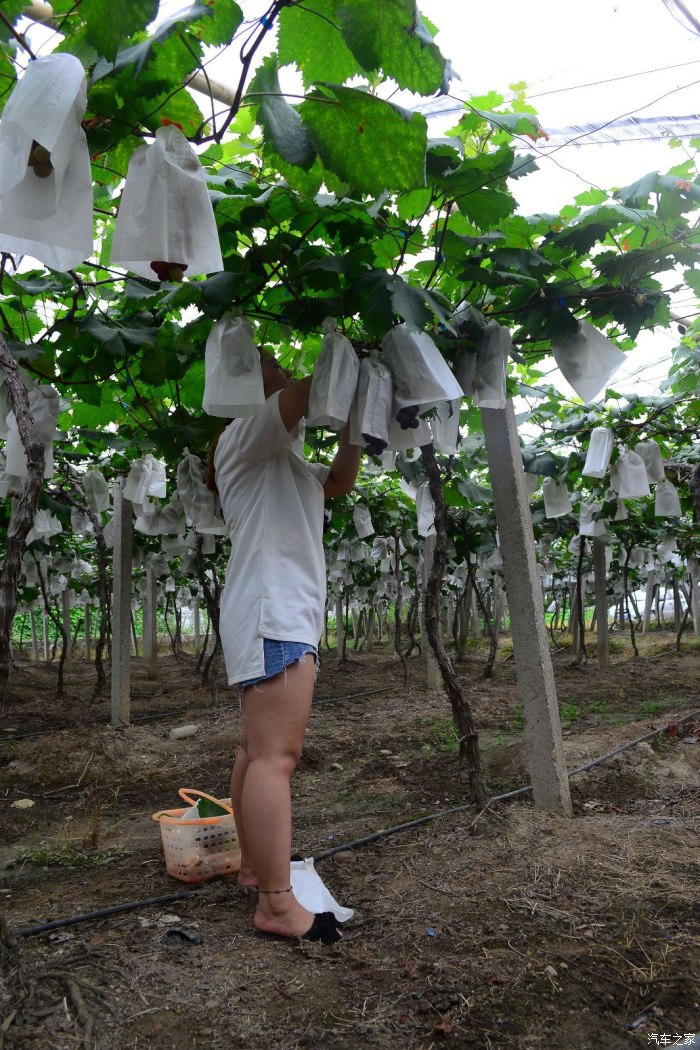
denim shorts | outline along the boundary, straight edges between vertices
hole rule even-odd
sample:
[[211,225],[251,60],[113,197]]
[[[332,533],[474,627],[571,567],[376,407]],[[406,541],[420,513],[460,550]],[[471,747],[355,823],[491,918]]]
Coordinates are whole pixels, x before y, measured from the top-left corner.
[[311,654],[314,658],[318,668],[318,653],[315,647],[307,643],[264,639],[264,659],[265,675],[237,683],[239,691],[274,677],[295,663],[300,663],[306,654]]

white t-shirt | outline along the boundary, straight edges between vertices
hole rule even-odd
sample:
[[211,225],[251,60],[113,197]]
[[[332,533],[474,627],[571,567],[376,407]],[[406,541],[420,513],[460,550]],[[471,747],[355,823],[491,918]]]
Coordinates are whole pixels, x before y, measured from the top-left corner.
[[214,462],[217,486],[232,545],[221,602],[220,631],[229,685],[264,675],[263,639],[298,641],[317,647],[322,632],[326,592],[326,574],[323,547],[323,486],[330,469],[320,464],[310,464],[291,449],[299,429],[288,432],[279,413],[279,392],[274,393],[259,414],[234,420],[226,429],[218,442]]

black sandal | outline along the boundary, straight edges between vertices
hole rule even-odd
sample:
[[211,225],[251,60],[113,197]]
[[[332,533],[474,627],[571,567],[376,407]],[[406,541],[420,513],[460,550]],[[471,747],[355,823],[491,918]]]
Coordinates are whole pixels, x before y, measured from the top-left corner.
[[342,934],[339,928],[337,919],[335,914],[331,911],[320,913],[316,913],[314,917],[314,921],[307,933],[303,935],[302,940],[315,941],[319,941],[324,944],[331,944],[342,940]]

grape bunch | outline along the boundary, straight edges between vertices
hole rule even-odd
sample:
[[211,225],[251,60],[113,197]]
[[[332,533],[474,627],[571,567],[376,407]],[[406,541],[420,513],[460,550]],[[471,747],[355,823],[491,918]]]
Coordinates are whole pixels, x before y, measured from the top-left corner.
[[167,261],[152,261],[150,264],[151,269],[154,270],[159,281],[169,281],[175,283],[182,283],[184,272],[188,269],[187,264],[169,262]]
[[413,429],[418,429],[420,420],[418,419],[419,405],[403,407],[396,412],[396,419],[402,430]]
[[31,147],[28,159],[28,166],[32,168],[35,175],[39,178],[44,179],[49,177],[54,169],[52,164],[50,151],[45,147],[34,140]]
[[373,456],[379,456],[384,452],[387,447],[387,442],[384,441],[369,434],[363,433],[362,437],[365,444],[364,449],[367,454]]

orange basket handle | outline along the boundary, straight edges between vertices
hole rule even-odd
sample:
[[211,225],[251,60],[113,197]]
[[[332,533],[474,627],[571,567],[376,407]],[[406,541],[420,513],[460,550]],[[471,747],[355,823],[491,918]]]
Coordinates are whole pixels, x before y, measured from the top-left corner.
[[220,800],[200,790],[191,788],[179,788],[179,796],[191,806],[197,805],[197,799],[190,797],[193,795],[204,798],[224,808],[229,814],[233,814],[233,810],[231,806]]

